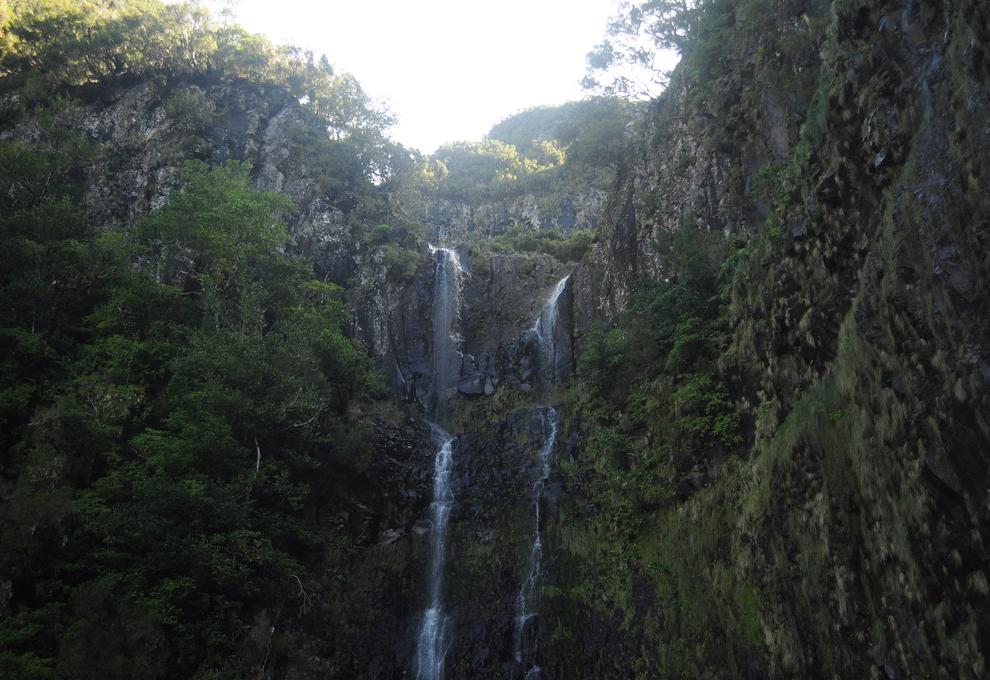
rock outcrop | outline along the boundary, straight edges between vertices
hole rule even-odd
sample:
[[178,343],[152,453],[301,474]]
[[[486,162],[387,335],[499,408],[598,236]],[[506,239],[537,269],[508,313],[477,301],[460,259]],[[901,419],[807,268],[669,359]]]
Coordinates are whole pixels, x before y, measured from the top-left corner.
[[478,204],[459,202],[438,198],[429,198],[416,218],[429,225],[438,237],[453,241],[495,237],[511,229],[534,230],[557,229],[565,233],[579,229],[596,230],[601,222],[603,208],[607,199],[607,190],[575,180],[571,185],[555,189],[544,194],[526,193],[522,195]]

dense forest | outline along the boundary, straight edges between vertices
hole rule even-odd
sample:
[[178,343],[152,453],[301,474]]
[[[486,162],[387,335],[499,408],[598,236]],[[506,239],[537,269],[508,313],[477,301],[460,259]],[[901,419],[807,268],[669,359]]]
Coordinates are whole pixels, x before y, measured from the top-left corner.
[[[282,194],[254,189],[248,166],[233,159],[218,163],[196,151],[216,112],[201,89],[245,81],[296,99],[309,96],[299,136],[310,135],[327,197],[353,212],[382,213],[384,184],[374,179],[392,172],[392,146],[380,135],[384,120],[349,77],[336,77],[328,65],[273,48],[236,29],[219,29],[195,6],[130,3],[15,3],[4,19],[4,128],[30,131],[6,136],[0,145],[3,329],[3,648],[0,675],[6,678],[65,677],[236,677],[246,665],[262,663],[267,629],[256,612],[299,607],[305,568],[326,540],[307,516],[316,491],[305,482],[320,467],[340,458],[354,465],[371,455],[367,422],[348,413],[351,402],[380,398],[384,389],[364,348],[347,335],[348,316],[339,287],[315,276],[311,265],[289,250],[285,218],[294,208]],[[98,161],[112,167],[140,140],[97,140],[72,126],[80,107],[140,82],[152,83],[177,126],[183,147],[161,150],[175,159],[177,190],[159,210],[102,224],[86,202],[86,176]],[[341,142],[319,133],[326,126],[348,136]]]
[[[985,192],[990,165],[990,9],[980,0],[648,0],[624,4],[589,57],[588,99],[521,112],[497,124],[483,140],[452,142],[427,155],[389,139],[393,115],[325,57],[271,43],[191,2],[148,0],[0,0],[0,616],[0,678],[18,679],[601,678],[983,678],[990,649],[990,308],[990,201]],[[656,51],[672,47],[682,59],[671,74],[654,70]],[[631,68],[644,69],[663,93],[644,100]]]

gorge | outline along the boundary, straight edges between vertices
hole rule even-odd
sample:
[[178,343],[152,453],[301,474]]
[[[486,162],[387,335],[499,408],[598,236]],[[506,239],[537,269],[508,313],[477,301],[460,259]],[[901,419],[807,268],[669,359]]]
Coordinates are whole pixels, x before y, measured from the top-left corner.
[[980,0],[704,0],[663,15],[674,3],[634,3],[617,29],[641,26],[682,54],[661,95],[645,101],[602,96],[511,115],[479,142],[452,143],[425,155],[388,139],[389,120],[352,77],[299,50],[275,47],[193,4],[141,0],[0,0],[0,544],[0,678],[516,679],[689,678],[984,678],[990,649],[990,297],[989,6]]

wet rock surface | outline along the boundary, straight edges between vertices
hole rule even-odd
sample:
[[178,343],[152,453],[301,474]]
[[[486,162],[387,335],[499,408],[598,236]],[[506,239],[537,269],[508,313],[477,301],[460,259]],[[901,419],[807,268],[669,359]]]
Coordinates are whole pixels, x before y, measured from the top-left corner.
[[[458,250],[464,269],[458,325],[462,355],[456,386],[456,395],[465,400],[493,395],[499,388],[527,392],[539,381],[540,353],[533,326],[557,285],[570,270],[549,255],[476,255],[465,247]],[[432,348],[431,336],[434,264],[425,248],[412,281],[400,282],[390,281],[386,269],[372,261],[360,263],[362,285],[349,298],[357,320],[357,332],[372,349],[396,393],[408,401],[425,403],[429,397]],[[560,297],[559,338],[555,373],[562,381],[574,371],[574,303],[571,285]]]
[[538,457],[546,437],[544,409],[535,407],[513,412],[505,419],[462,434],[455,442],[453,471],[456,505],[451,518],[451,541],[448,573],[448,601],[454,621],[454,631],[446,668],[447,678],[504,678],[508,676],[512,658],[512,639],[518,592],[526,573],[532,535],[532,486],[542,472]]

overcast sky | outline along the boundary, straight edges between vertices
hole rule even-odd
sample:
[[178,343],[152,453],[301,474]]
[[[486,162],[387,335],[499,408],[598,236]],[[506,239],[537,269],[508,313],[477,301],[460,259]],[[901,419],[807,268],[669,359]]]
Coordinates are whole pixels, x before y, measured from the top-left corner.
[[493,125],[514,112],[542,104],[556,104],[586,96],[579,83],[585,71],[585,54],[603,39],[606,19],[616,12],[617,0],[242,0],[232,3],[238,20],[248,31],[264,33],[276,43],[291,43],[327,56],[336,69],[352,72],[372,96],[385,102],[400,119],[391,136],[406,145],[428,153],[444,142],[480,139]]

